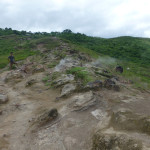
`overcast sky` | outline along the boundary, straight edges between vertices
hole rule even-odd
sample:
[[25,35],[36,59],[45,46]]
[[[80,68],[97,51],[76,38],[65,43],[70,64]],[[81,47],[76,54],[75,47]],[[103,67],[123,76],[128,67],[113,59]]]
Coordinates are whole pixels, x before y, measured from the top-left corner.
[[43,31],[49,32],[54,31],[62,31],[65,29],[70,29],[74,32],[84,33],[88,35],[103,37],[110,38],[108,37],[124,36],[128,35],[131,36],[146,37],[150,37],[150,0],[0,0],[0,28],[10,27],[13,29],[30,31],[34,32]]

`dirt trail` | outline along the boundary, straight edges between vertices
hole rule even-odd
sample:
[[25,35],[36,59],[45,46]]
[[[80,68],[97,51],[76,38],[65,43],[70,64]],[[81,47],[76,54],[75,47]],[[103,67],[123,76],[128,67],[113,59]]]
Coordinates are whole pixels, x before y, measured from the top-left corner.
[[[0,75],[0,87],[1,93],[7,94],[9,98],[9,102],[6,104],[0,106],[0,110],[4,111],[0,118],[0,150],[68,150],[75,150],[80,149],[84,150],[90,149],[89,143],[87,142],[91,141],[92,132],[95,126],[99,121],[94,118],[91,114],[92,109],[93,110],[97,108],[88,109],[88,111],[81,113],[73,112],[66,106],[70,103],[70,98],[59,101],[55,101],[56,97],[60,95],[60,91],[58,90],[47,89],[47,87],[40,81],[43,77],[43,73],[38,73],[34,75],[28,77],[16,84],[8,83],[7,85],[3,80],[8,72],[5,72]],[[37,132],[33,133],[30,130],[31,125],[30,121],[40,115],[46,110],[49,110],[56,107],[60,115],[58,120],[52,124],[49,124],[43,128],[39,128]],[[31,87],[27,88],[25,87],[25,83],[32,78],[39,80],[39,81]]]
[[[97,104],[90,108],[85,111],[79,112],[81,111],[76,112],[71,110],[68,106],[70,103],[71,98],[66,98],[56,102],[56,98],[60,95],[59,89],[55,90],[49,89],[43,84],[42,80],[45,75],[44,73],[37,73],[30,76],[24,77],[21,82],[15,83],[15,84],[10,82],[6,84],[4,81],[4,79],[10,71],[5,72],[0,74],[0,93],[7,94],[9,98],[9,102],[6,104],[0,105],[0,109],[3,113],[0,116],[0,150],[91,150],[91,140],[93,135],[97,129],[107,130],[103,132],[111,134],[123,134],[142,141],[148,148],[142,150],[149,150],[150,148],[149,135],[137,132],[131,132],[123,130],[118,131],[114,130],[112,126],[108,126],[112,111],[115,111],[121,109],[130,110],[135,113],[142,115],[150,116],[150,112],[149,107],[150,104],[149,93],[143,93],[137,90],[131,89],[124,89],[120,92],[115,92],[111,90],[104,89],[96,92],[95,94],[99,95]],[[59,118],[54,122],[40,128],[35,132],[31,132],[31,121],[35,118],[40,115],[46,110],[51,110],[49,109],[56,108],[59,113]],[[37,82],[30,87],[25,87],[26,83],[35,78]],[[99,112],[98,116],[93,116],[92,113],[96,113],[94,112]],[[73,94],[77,96],[77,93]]]
[[33,116],[34,117],[35,117],[35,113],[39,113],[41,107],[41,111],[43,107],[46,110],[46,106],[50,108],[52,108],[53,107],[54,99],[57,95],[58,94],[54,91],[50,90],[43,91],[43,93],[37,93],[40,91],[32,91],[31,93],[31,89],[25,89],[24,86],[24,82],[20,83],[19,88],[19,89],[15,86],[11,86],[3,82],[3,78],[7,72],[5,72],[5,73],[1,75],[0,82],[0,89],[3,93],[7,94],[9,98],[9,102],[6,104],[1,106],[0,108],[3,112],[3,114],[0,118],[0,123],[1,121],[0,128],[0,145],[1,143],[0,149],[6,149],[4,148],[11,150],[22,150],[29,149],[26,147],[30,144],[28,143],[29,139],[25,135],[26,132],[29,127],[29,120],[31,120]]

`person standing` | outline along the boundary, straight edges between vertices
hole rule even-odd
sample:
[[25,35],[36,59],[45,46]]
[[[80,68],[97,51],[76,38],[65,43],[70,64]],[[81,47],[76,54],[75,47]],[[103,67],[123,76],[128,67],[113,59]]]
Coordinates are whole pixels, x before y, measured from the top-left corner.
[[12,69],[13,65],[13,64],[17,64],[15,61],[15,57],[13,56],[13,52],[11,52],[9,58],[8,56],[8,60],[10,64],[10,69]]

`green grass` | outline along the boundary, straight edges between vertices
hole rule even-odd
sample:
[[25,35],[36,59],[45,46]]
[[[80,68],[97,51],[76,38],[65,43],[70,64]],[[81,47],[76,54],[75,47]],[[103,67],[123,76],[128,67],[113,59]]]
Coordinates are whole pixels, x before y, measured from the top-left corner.
[[54,54],[56,56],[60,59],[62,59],[66,57],[66,55],[64,51],[60,52],[61,51],[55,51]]
[[80,79],[83,83],[84,85],[89,82],[93,80],[93,79],[89,72],[85,70],[87,69],[83,67],[75,67],[73,68],[72,68],[68,70],[67,69],[67,74],[71,74],[75,75],[75,79],[77,80]]
[[45,36],[35,38],[32,36],[29,37],[21,35],[12,35],[14,34],[10,35],[0,36],[0,69],[1,69],[7,66],[8,62],[8,57],[10,54],[10,52],[13,52],[15,57],[16,61],[24,60],[25,59],[29,56],[30,56],[34,55],[38,53],[37,49],[37,45],[42,44],[46,49],[50,49],[50,50],[55,48],[59,46],[59,41],[50,37],[43,37]]
[[43,37],[41,38],[32,40],[28,42],[28,46],[29,44],[31,48],[32,45],[32,47],[36,47],[36,45],[42,44],[46,49],[51,50],[59,46],[60,46],[60,42],[56,39],[54,39],[50,37]]
[[68,40],[61,38],[62,41],[68,43],[68,44],[71,48],[80,52],[82,52],[89,55],[91,57],[96,59],[100,56],[102,55],[90,49],[85,47],[78,44],[75,44],[74,42],[74,44]]
[[[34,55],[37,53],[35,51],[25,50],[19,50],[21,51],[16,51],[14,52],[15,60],[18,61],[23,60],[30,56]],[[5,67],[9,64],[8,60],[8,56],[11,54],[7,53],[9,54],[4,54],[0,56],[0,68],[4,68]]]
[[[150,72],[149,68],[141,67],[140,68],[137,64],[130,62],[122,62],[122,66],[124,67],[124,71],[122,75],[127,79],[133,81],[133,85],[135,88],[146,89],[150,89]],[[130,68],[129,70],[126,68]]]
[[48,68],[53,68],[60,62],[58,61],[55,61],[51,62],[49,65],[48,63]]
[[[29,56],[36,54],[36,52],[32,50],[29,46],[27,47],[27,42],[25,41],[27,41],[25,36],[17,35],[7,35],[3,36],[0,36],[0,68],[4,68],[9,62],[8,61],[8,57],[10,54],[10,52],[13,52],[15,57],[16,62],[17,61],[22,60],[28,57]],[[25,42],[26,44],[24,44]]]
[[145,66],[149,64],[150,64],[150,39],[139,38],[131,37],[125,36],[127,37],[122,37],[107,39],[95,37],[86,36],[86,35],[78,33],[77,34],[73,33],[67,33],[65,34],[60,34],[59,36],[64,39],[69,41],[73,44],[74,44],[87,48],[96,52],[100,54],[108,55],[115,58],[123,60],[131,61],[140,65]]

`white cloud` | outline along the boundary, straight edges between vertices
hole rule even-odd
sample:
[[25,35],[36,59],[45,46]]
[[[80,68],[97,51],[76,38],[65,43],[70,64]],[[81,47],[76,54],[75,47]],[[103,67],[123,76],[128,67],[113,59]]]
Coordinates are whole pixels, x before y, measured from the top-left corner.
[[41,31],[48,31],[46,32],[55,31],[61,31],[68,28],[75,32],[81,32],[90,35],[105,37],[110,37],[128,35],[135,36],[150,37],[150,11],[149,7],[150,5],[150,1],[146,0],[85,0],[77,0],[73,1],[69,0],[0,0],[0,28],[10,27],[14,29],[22,30]]

